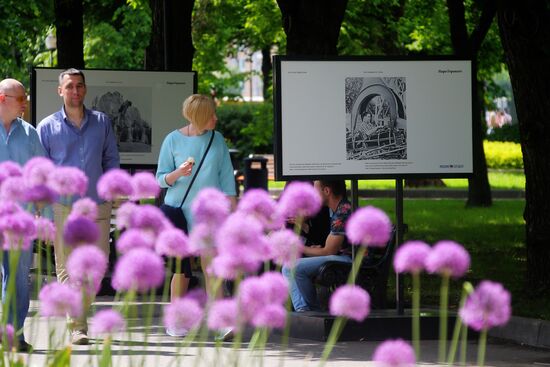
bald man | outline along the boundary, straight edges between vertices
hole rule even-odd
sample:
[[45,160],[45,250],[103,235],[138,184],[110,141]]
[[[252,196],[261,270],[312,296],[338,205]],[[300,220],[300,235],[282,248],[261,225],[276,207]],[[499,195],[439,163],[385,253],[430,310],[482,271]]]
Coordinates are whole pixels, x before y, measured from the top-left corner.
[[[13,161],[23,166],[31,158],[37,156],[45,156],[45,151],[42,146],[35,128],[21,118],[27,104],[27,97],[23,84],[14,79],[5,79],[0,82],[0,162],[7,161]],[[22,251],[20,257],[15,276],[16,290],[16,320],[15,330],[22,329],[29,309],[29,294],[30,290],[28,277],[32,261],[32,247],[28,250]],[[2,268],[2,298],[5,299],[8,281],[10,277],[9,258],[8,252],[4,250]],[[16,342],[16,348],[22,352],[28,352],[32,347],[24,339],[22,330]],[[10,307],[8,315],[8,323],[14,323],[14,310]]]

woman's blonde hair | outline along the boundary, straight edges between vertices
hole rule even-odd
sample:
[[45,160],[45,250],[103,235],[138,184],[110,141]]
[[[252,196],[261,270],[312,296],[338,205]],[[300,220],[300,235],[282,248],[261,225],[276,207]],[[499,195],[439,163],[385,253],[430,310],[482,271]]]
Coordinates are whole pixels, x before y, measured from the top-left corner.
[[183,103],[183,111],[182,109],[183,116],[199,130],[203,130],[214,114],[215,112],[215,103],[212,98],[204,95],[197,94],[193,94],[186,99]]

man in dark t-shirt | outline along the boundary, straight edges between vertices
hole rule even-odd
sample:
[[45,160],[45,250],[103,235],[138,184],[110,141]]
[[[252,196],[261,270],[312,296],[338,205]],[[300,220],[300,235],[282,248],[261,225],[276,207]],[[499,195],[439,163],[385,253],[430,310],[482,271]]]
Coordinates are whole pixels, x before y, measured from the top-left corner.
[[345,224],[351,213],[351,205],[346,196],[345,180],[335,180],[333,181],[315,181],[314,185],[323,200],[323,204],[329,208],[330,214],[330,231],[324,243],[310,246],[304,248],[304,257],[296,261],[294,279],[291,275],[291,268],[283,267],[283,275],[289,280],[291,297],[294,308],[297,312],[308,311],[318,311],[320,308],[312,278],[326,261],[338,261],[348,263],[352,263],[350,247],[345,235]]

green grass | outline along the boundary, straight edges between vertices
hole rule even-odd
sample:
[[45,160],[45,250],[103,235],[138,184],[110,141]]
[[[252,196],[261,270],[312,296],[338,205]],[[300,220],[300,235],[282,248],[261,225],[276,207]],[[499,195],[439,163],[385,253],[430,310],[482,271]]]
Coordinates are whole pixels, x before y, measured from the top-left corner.
[[[526,252],[524,243],[525,235],[524,221],[522,215],[525,204],[523,200],[495,200],[493,206],[488,208],[466,208],[464,200],[451,200],[405,199],[404,204],[404,222],[409,226],[404,240],[419,239],[431,244],[443,239],[453,240],[464,245],[471,255],[471,269],[465,278],[451,282],[450,305],[456,308],[462,282],[466,279],[476,285],[483,279],[488,279],[502,283],[512,294],[514,315],[539,318],[550,320],[549,297],[534,299],[528,296],[525,290]],[[440,281],[438,277],[426,274],[422,279],[422,306],[437,306]],[[360,200],[360,205],[373,205],[386,211],[395,223],[395,203],[393,199]],[[395,300],[395,278],[391,275],[388,301]],[[406,303],[410,300],[411,283],[410,278],[406,276],[404,281],[406,293]]]
[[[490,170],[488,174],[491,187],[493,189],[524,190],[525,186],[525,177],[523,171],[519,170]],[[395,189],[395,180],[359,180],[358,185],[359,189]],[[462,189],[467,190],[468,186],[468,179],[443,179],[446,186],[444,187],[421,187],[424,189],[426,188],[442,190],[449,189]],[[269,181],[269,188],[283,188],[286,182],[278,181]],[[348,180],[348,187],[350,185]]]

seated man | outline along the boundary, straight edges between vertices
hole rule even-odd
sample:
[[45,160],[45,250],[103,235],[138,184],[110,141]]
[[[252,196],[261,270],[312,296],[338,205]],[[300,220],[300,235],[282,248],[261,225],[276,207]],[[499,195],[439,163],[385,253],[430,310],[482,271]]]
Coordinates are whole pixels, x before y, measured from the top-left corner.
[[334,181],[315,181],[314,185],[321,197],[324,205],[330,209],[330,232],[326,238],[325,243],[321,245],[315,245],[304,248],[304,257],[296,262],[294,279],[292,277],[290,268],[282,267],[283,275],[289,280],[291,300],[294,308],[297,312],[310,311],[319,311],[320,307],[313,279],[321,265],[328,261],[339,261],[351,264],[351,249],[345,235],[345,224],[351,213],[351,205],[346,196],[345,180],[336,180]]

